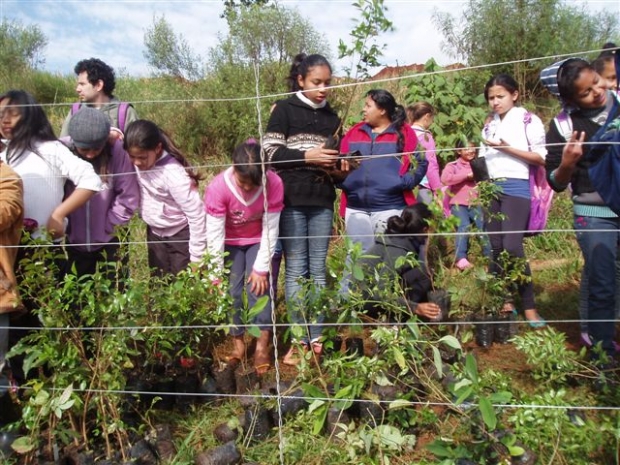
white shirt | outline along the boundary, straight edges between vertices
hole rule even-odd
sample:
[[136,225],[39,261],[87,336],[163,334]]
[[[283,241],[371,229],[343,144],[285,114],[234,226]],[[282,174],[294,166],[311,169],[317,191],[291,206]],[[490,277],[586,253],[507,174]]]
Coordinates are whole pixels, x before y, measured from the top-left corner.
[[[482,139],[498,142],[502,140],[508,145],[520,150],[536,152],[545,160],[547,152],[545,145],[545,131],[543,123],[537,116],[521,107],[514,107],[505,114],[502,120],[496,113],[490,122],[482,130]],[[479,156],[485,157],[490,178],[529,179],[529,166],[527,162],[501,151],[482,144]]]

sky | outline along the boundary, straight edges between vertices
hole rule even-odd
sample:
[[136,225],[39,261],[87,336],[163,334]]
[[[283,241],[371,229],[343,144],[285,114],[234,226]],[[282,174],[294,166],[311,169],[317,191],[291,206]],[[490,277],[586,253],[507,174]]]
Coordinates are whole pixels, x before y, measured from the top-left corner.
[[[64,75],[70,75],[76,62],[84,58],[97,57],[109,64],[121,75],[146,76],[151,72],[143,56],[145,31],[152,26],[154,17],[164,15],[176,34],[181,34],[195,54],[206,57],[210,48],[218,45],[218,34],[227,35],[227,23],[220,17],[223,10],[223,0],[0,0],[0,17],[19,21],[24,25],[37,24],[49,41],[43,53],[45,59],[44,70]],[[396,31],[381,36],[377,41],[378,45],[386,44],[381,60],[383,64],[392,66],[424,63],[432,57],[441,65],[455,63],[455,59],[442,52],[442,36],[432,22],[433,11],[449,12],[458,17],[465,3],[463,0],[384,0],[388,10],[385,16],[393,22]],[[331,53],[335,58],[339,38],[350,44],[349,32],[357,24],[353,20],[358,11],[352,4],[354,0],[279,0],[282,6],[295,8],[312,23],[317,31],[325,36],[331,48]],[[620,0],[595,0],[582,2],[594,10],[604,9],[620,15]],[[335,62],[336,72],[348,63]]]

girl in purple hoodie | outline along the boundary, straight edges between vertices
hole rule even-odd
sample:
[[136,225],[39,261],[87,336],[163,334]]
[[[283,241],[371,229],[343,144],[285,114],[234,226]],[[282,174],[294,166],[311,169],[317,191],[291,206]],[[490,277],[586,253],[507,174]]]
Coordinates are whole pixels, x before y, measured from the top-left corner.
[[[94,108],[84,107],[74,114],[69,125],[69,138],[63,140],[76,155],[92,164],[95,171],[102,179],[103,190],[97,193],[87,202],[68,216],[69,221],[67,230],[66,245],[68,259],[66,271],[71,272],[73,266],[78,276],[96,273],[98,266],[107,263],[112,264],[104,270],[111,279],[121,276],[127,277],[128,264],[127,257],[122,257],[120,252],[119,229],[127,224],[133,216],[139,205],[140,193],[135,170],[120,140],[109,144],[110,121],[106,114]],[[65,188],[67,194],[73,191],[74,187],[69,181]]]

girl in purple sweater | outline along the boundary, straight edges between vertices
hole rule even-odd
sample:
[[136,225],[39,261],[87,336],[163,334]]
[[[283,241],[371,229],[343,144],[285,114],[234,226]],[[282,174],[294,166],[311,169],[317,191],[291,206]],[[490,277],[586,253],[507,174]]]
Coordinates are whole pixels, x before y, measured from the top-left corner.
[[[441,175],[441,182],[449,188],[451,214],[460,219],[457,231],[459,233],[456,238],[456,267],[462,271],[473,266],[467,259],[469,247],[469,236],[468,231],[473,224],[478,231],[483,231],[483,214],[481,206],[474,203],[477,197],[476,184],[474,180],[470,161],[476,157],[476,148],[475,144],[464,139],[459,139],[456,143],[456,153],[458,157],[456,161],[447,164]],[[487,237],[480,235],[484,257],[490,257],[490,244]]]

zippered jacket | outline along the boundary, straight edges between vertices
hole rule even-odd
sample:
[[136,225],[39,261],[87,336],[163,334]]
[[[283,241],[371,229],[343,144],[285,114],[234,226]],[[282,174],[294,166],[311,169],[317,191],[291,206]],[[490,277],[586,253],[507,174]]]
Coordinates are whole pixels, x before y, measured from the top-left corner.
[[[97,193],[86,203],[68,216],[67,240],[77,251],[95,251],[101,248],[115,237],[115,229],[128,223],[140,205],[140,190],[135,170],[126,152],[123,148],[123,142],[117,140],[111,148],[111,154],[108,166],[107,174],[102,176],[103,190]],[[67,196],[71,194],[75,188],[72,183],[67,183],[65,190]]]
[[416,134],[409,125],[403,125],[401,129],[403,133],[404,143],[402,151],[398,151],[398,134],[393,125],[380,134],[375,135],[373,140],[372,128],[364,121],[353,126],[343,138],[340,149],[342,153],[360,152],[362,159],[359,167],[348,174],[345,180],[339,185],[346,196],[346,207],[367,211],[380,211],[403,208],[407,205],[413,203],[412,189],[420,183],[426,173],[428,162],[416,149],[418,144]]

